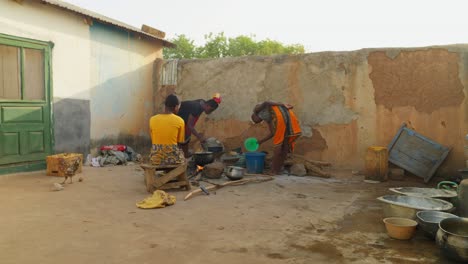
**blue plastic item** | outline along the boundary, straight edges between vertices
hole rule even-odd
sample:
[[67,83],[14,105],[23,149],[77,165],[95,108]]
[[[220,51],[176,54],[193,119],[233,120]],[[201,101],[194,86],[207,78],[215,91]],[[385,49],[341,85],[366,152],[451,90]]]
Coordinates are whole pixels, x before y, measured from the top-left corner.
[[249,153],[245,153],[247,172],[250,173],[254,173],[259,174],[263,172],[264,166],[264,162],[266,154],[262,152],[247,152]]

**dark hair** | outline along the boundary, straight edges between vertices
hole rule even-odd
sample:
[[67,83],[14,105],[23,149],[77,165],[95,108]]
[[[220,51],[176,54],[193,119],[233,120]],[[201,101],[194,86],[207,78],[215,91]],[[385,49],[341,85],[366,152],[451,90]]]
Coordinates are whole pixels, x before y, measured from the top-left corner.
[[213,99],[211,99],[205,102],[208,106],[209,106],[214,110],[218,108],[219,104]]
[[173,94],[171,94],[167,96],[165,100],[165,106],[169,108],[174,108],[178,105],[180,104],[179,98],[175,95]]

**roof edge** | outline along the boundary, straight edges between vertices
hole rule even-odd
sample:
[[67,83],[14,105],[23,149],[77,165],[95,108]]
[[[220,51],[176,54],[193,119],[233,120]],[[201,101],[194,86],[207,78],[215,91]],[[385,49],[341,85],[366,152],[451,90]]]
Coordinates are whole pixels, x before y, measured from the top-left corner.
[[169,41],[154,35],[150,34],[132,26],[124,23],[120,21],[110,18],[94,12],[69,3],[57,0],[38,0],[41,2],[64,10],[96,20],[102,23],[112,25],[122,29],[130,31],[135,33],[149,40],[154,40],[162,42],[163,46],[170,48],[175,48],[176,46],[175,44]]

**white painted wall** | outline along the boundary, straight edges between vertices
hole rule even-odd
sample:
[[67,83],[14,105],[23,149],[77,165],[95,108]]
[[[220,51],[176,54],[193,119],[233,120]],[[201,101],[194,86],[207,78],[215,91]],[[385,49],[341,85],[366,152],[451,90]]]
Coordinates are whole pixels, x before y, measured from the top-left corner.
[[112,139],[121,136],[139,136],[143,138],[148,138],[148,120],[153,114],[153,64],[156,58],[162,58],[162,43],[140,39],[116,27],[104,25],[96,22],[91,26],[84,22],[83,16],[75,14],[53,6],[41,4],[30,0],[25,0],[20,4],[11,0],[0,0],[0,33],[37,40],[53,42],[52,59],[53,96],[56,102],[65,98],[89,100],[91,120],[90,134],[91,140],[98,141],[104,138]]
[[155,59],[162,56],[162,46],[157,47],[154,42],[147,41],[118,30],[110,26],[94,23],[91,27],[91,81],[92,85],[91,96],[91,113],[93,122],[91,128],[91,139],[110,138],[121,136],[148,136],[148,120],[152,116],[153,102],[153,66]]
[[50,41],[54,43],[54,47],[52,51],[53,92],[53,96],[63,98],[89,99],[90,75],[89,77],[90,67],[90,33],[88,25],[84,23],[82,17],[60,10],[47,5],[40,4],[34,1],[25,1],[21,4],[10,0],[2,0],[0,3],[0,33],[21,37],[44,41]]

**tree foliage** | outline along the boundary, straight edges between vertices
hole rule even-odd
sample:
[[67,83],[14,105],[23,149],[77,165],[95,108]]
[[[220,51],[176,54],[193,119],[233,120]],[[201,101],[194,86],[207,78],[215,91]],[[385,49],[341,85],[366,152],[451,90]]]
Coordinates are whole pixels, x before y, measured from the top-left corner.
[[259,41],[255,41],[254,36],[241,35],[233,38],[227,38],[222,31],[221,33],[216,34],[210,33],[205,36],[205,44],[202,46],[195,46],[194,41],[183,35],[179,35],[172,39],[170,41],[178,46],[175,48],[164,48],[164,59],[171,59],[215,58],[230,57],[247,56],[256,55],[262,55],[264,56],[282,54],[300,54],[305,52],[303,45],[297,44],[289,45],[285,45],[280,42],[268,39]]

